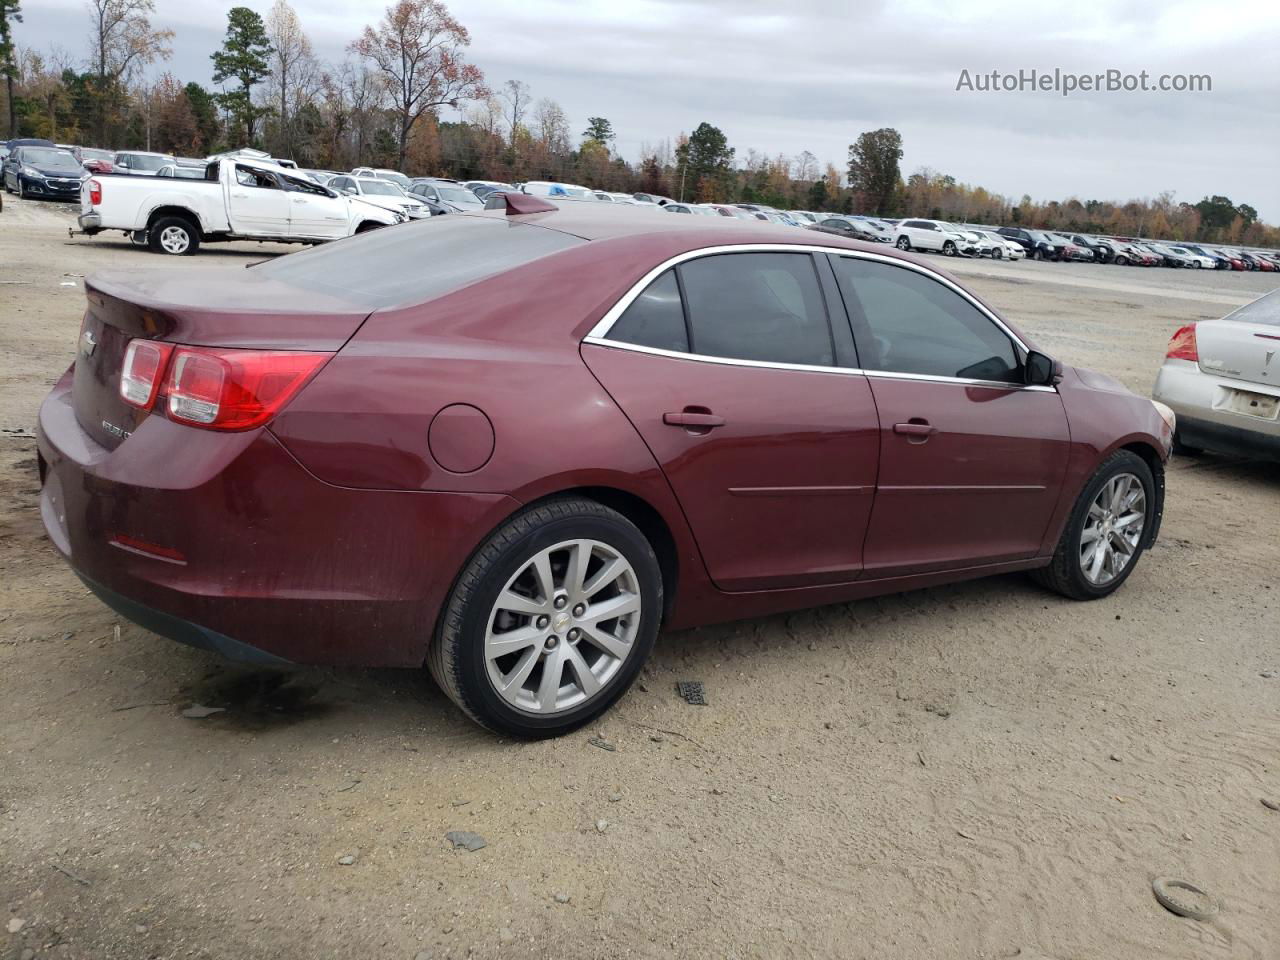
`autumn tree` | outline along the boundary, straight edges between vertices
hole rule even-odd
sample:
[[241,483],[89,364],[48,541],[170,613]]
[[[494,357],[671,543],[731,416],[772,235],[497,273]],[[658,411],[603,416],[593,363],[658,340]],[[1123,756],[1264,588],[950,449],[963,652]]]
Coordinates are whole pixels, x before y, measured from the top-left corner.
[[219,139],[221,129],[213,94],[197,83],[190,82],[183,88],[195,122],[198,139],[198,147],[194,152],[207,154],[212,152]]
[[105,147],[110,141],[108,127],[112,116],[124,101],[124,88],[138,69],[159,60],[167,60],[172,53],[170,43],[174,35],[173,30],[158,30],[151,27],[150,17],[155,11],[154,0],[87,0],[91,17],[92,71],[94,75],[93,97],[95,101],[96,133],[99,143]]
[[463,50],[471,43],[468,32],[440,0],[399,0],[387,9],[377,28],[369,26],[349,48],[352,52],[374,64],[393,102],[398,118],[398,165],[403,166],[412,125],[425,113],[446,105],[456,107],[461,101],[483,99],[489,95],[479,68],[464,61]]
[[893,199],[900,177],[899,162],[903,156],[901,135],[893,128],[882,128],[860,134],[856,142],[849,147],[848,162],[848,177],[851,188],[862,194],[870,208],[878,215],[888,215],[891,211]]
[[269,59],[273,52],[262,17],[249,7],[231,7],[228,13],[228,26],[222,48],[211,55],[214,66],[213,82],[220,84],[232,79],[240,85],[236,88],[216,94],[217,101],[245,131],[245,145],[252,146],[255,141],[255,128],[257,120],[271,110],[253,103],[253,88],[270,74]]
[[191,103],[184,88],[169,72],[164,72],[157,81],[150,94],[149,114],[156,147],[162,152],[184,155],[195,153],[201,142],[200,132]]
[[279,126],[278,149],[274,152],[289,157],[294,149],[293,117],[304,98],[305,88],[310,85],[315,72],[314,59],[311,44],[293,8],[287,0],[276,0],[268,14],[265,23],[267,39],[270,47],[269,61],[271,70],[270,79]]

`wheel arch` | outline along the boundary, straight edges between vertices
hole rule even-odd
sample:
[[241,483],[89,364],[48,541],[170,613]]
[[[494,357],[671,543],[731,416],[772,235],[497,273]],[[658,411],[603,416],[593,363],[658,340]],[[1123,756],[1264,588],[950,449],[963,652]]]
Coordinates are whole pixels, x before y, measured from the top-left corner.
[[1153,519],[1147,530],[1143,545],[1146,549],[1154,544],[1158,536],[1163,516],[1165,493],[1165,473],[1164,458],[1156,447],[1148,441],[1134,440],[1117,447],[1135,454],[1146,463],[1152,474],[1156,502],[1153,513]]
[[150,230],[160,218],[171,216],[185,220],[193,226],[203,239],[204,231],[203,225],[198,214],[188,208],[180,206],[160,206],[153,209],[148,216],[146,229]]

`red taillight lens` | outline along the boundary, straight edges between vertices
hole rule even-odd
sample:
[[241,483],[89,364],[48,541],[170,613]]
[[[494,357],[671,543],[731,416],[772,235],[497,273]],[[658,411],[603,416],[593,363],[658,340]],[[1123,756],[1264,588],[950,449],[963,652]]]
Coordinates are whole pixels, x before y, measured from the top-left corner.
[[332,354],[179,347],[174,353],[165,389],[168,416],[175,421],[210,429],[234,431],[251,429],[266,424],[324,364]]
[[1172,337],[1166,354],[1166,358],[1180,359],[1198,362],[1198,353],[1195,327],[1195,323],[1181,327]]
[[95,179],[90,179],[88,185],[91,204],[95,206],[100,205],[102,200],[102,187],[100,182]]
[[120,394],[127,403],[148,411],[153,405],[160,386],[168,359],[173,347],[168,344],[135,338],[130,344],[126,353],[121,373]]

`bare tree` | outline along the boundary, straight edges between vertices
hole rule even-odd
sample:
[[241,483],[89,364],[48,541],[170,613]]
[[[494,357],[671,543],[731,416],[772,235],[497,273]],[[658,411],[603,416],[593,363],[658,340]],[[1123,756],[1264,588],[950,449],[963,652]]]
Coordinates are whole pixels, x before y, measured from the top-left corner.
[[342,66],[337,85],[344,100],[349,106],[350,120],[355,138],[355,153],[353,166],[363,164],[367,147],[372,137],[371,123],[385,104],[386,91],[378,76],[363,65],[357,66],[348,61]]
[[287,0],[276,0],[266,18],[266,31],[271,44],[271,86],[278,107],[281,153],[290,156],[294,148],[293,125],[292,120],[302,99],[303,92],[314,79],[315,69],[311,45],[293,8]]
[[818,179],[818,161],[816,156],[806,149],[796,157],[794,163],[794,179],[801,182],[808,182]]
[[131,79],[136,70],[159,59],[168,59],[172,51],[169,45],[174,35],[173,30],[154,30],[148,17],[155,12],[154,0],[87,0],[91,18],[91,67],[96,79],[97,119],[97,134],[102,145],[106,145],[107,135],[106,126],[110,102]]
[[503,86],[500,95],[506,105],[505,116],[509,129],[509,144],[514,148],[522,120],[529,107],[530,99],[530,91],[527,84],[518,80],[508,80]]
[[561,106],[555,101],[548,98],[541,98],[534,108],[534,119],[536,126],[536,137],[552,154],[564,154],[570,151],[570,133],[567,118]]
[[403,167],[410,132],[415,121],[427,112],[446,105],[456,107],[460,101],[486,98],[488,94],[479,68],[464,61],[462,49],[470,44],[469,34],[440,0],[400,0],[388,8],[377,28],[366,27],[362,35],[350,45],[350,50],[375,65],[392,97],[399,119],[398,162]]

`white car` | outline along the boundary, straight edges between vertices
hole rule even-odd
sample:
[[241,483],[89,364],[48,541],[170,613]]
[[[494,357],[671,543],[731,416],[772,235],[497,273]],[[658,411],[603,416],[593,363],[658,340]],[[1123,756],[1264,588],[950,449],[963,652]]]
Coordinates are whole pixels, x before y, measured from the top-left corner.
[[310,243],[347,237],[369,229],[404,222],[406,216],[341,195],[306,178],[269,163],[247,158],[227,158],[209,164],[205,180],[150,176],[143,178],[94,175],[82,182],[79,226],[89,236],[105,230],[120,230],[159,254],[193,255],[202,243],[245,239],[301,243]]
[[959,229],[943,221],[916,219],[904,219],[897,224],[894,237],[895,246],[902,251],[916,250],[934,252],[941,252],[949,256],[959,256],[963,249],[971,244]]
[[177,164],[174,156],[166,154],[142,151],[123,151],[117,153],[113,165],[113,173],[143,176],[155,176],[159,170],[166,166]]
[[586,187],[569,183],[542,181],[530,181],[521,185],[521,191],[527,194],[558,199],[598,201],[593,190]]
[[357,167],[351,173],[352,177],[369,177],[387,180],[396,184],[407,191],[412,183],[411,179],[401,172],[385,168],[379,168]]
[[1153,390],[1153,398],[1171,408],[1177,416],[1174,438],[1175,452],[1190,453],[1206,449],[1228,454],[1280,460],[1280,289],[1273,291],[1219,319],[1202,321],[1182,327],[1173,336]]
[[1216,269],[1216,261],[1212,258],[1181,246],[1170,246],[1171,250],[1183,257],[1189,262],[1186,265],[1199,269]]
[[991,242],[992,248],[987,255],[995,259],[1021,260],[1025,258],[1026,252],[1023,246],[1015,241],[990,231],[984,230],[974,230],[978,235]]
[[408,195],[395,183],[386,179],[369,176],[342,175],[331,179],[327,184],[328,188],[343,195],[357,197],[367,202],[385,209],[401,213],[412,219],[421,219],[431,216],[431,208],[422,200]]

